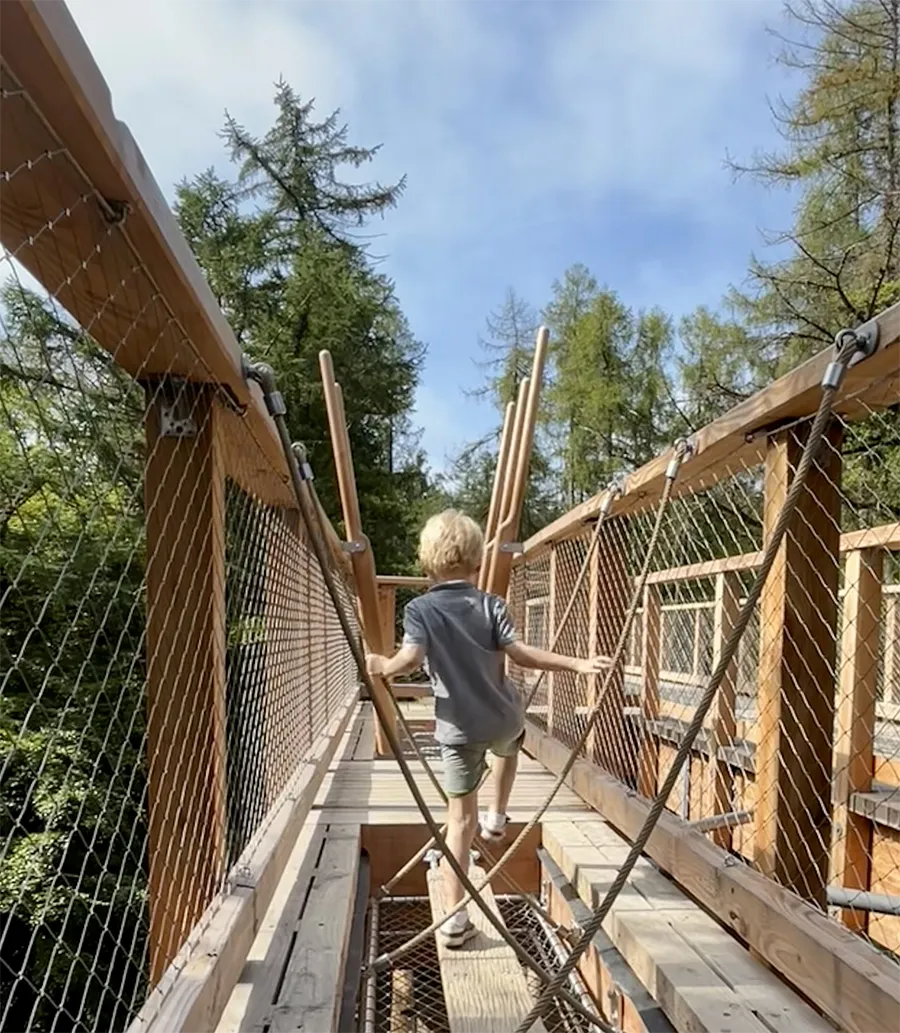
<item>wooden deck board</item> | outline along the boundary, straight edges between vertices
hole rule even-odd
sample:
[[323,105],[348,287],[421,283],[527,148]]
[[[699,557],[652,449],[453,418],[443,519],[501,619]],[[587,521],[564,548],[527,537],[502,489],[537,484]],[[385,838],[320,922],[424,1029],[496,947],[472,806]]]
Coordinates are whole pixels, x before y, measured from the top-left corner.
[[[470,905],[469,910],[470,919],[479,931],[478,935],[460,949],[450,949],[436,936],[437,949],[445,1000],[451,1033],[513,1033],[534,1003],[521,967],[512,949],[500,937],[480,908]],[[428,874],[428,887],[433,917],[438,918],[446,914],[443,893],[443,877],[440,869],[432,869]],[[481,894],[496,915],[500,915],[491,889],[488,885]],[[485,874],[479,867],[472,867],[469,876],[478,884]],[[543,1024],[538,1022],[531,1028],[538,1033],[546,1033]]]
[[[784,1033],[795,1031],[826,1033],[834,1028],[770,971],[759,963],[735,940],[648,861],[641,858],[604,924],[604,931],[677,1028],[714,1033]],[[546,823],[543,828],[544,846],[586,903],[596,907],[607,891],[628,853],[629,845],[599,818],[580,821]]]

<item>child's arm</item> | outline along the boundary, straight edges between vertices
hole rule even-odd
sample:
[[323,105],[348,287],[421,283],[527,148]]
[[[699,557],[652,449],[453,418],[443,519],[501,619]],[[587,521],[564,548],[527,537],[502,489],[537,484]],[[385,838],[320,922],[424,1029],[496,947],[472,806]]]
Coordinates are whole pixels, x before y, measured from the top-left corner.
[[599,656],[585,659],[566,656],[527,645],[518,639],[504,646],[505,654],[519,667],[548,671],[568,671],[578,674],[590,675],[600,672],[607,664],[606,658]]
[[390,658],[377,654],[368,654],[367,659],[367,670],[370,675],[382,677],[388,679],[404,673],[409,673],[420,667],[425,655],[425,650],[420,646],[407,644],[402,646],[394,656]]

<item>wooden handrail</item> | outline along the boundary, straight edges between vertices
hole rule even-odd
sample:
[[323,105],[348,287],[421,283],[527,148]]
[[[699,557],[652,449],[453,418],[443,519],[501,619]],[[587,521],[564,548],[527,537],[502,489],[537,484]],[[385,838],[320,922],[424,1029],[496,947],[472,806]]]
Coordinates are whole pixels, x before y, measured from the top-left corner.
[[[738,471],[758,466],[764,460],[767,428],[812,416],[818,404],[822,377],[835,352],[828,347],[691,436],[694,452],[681,468],[675,492],[676,496],[703,491]],[[896,303],[871,321],[880,327],[876,353],[852,366],[836,396],[834,410],[850,422],[864,418],[873,411],[894,405],[900,400],[900,303]],[[658,501],[673,452],[672,448],[627,476],[622,494],[611,505],[610,516],[629,515],[653,507]],[[575,536],[584,524],[596,518],[607,493],[602,491],[543,528],[525,542],[525,555],[530,557],[553,542]]]

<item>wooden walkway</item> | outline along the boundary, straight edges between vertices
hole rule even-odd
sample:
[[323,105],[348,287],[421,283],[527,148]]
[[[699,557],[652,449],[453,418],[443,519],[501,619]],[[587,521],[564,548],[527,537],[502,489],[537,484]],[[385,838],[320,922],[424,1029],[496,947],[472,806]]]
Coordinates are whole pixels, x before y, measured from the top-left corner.
[[[429,837],[395,761],[375,758],[372,715],[364,703],[354,718],[331,765],[216,1033],[315,1033],[348,1028],[345,994],[353,994],[364,962],[359,914],[366,894],[389,879]],[[614,1001],[615,1020],[624,1033],[662,1033],[676,1029],[717,1033],[784,1033],[833,1029],[648,861],[640,862],[581,967],[584,980],[606,1008]],[[594,905],[616,874],[628,845],[570,789],[562,789],[539,827],[510,866],[510,875],[525,891],[537,893],[553,866],[557,883],[551,891],[551,909],[563,923],[584,920],[584,904]],[[489,945],[482,934],[456,953],[438,951],[450,1031],[513,1030],[524,1014],[528,991],[522,972],[491,930]],[[530,818],[554,782],[553,776],[534,760],[523,756],[510,807],[513,831]],[[422,864],[395,891],[427,899],[430,890]],[[417,701],[403,705],[427,744],[428,701]],[[435,790],[421,770],[419,785],[439,821],[444,812]],[[360,890],[360,852],[367,851],[366,885]],[[494,890],[507,894],[514,888],[498,879]]]

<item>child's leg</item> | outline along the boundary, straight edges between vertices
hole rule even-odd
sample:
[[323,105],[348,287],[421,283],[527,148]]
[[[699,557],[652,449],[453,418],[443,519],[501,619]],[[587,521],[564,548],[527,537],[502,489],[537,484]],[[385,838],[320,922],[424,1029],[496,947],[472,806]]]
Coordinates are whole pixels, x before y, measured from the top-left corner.
[[519,751],[524,739],[523,733],[514,740],[492,744],[491,750],[495,757],[492,766],[493,784],[493,805],[482,818],[481,827],[482,836],[487,839],[502,838],[505,831],[508,804],[517,769]]
[[[450,797],[448,801],[448,825],[446,839],[448,849],[458,862],[464,871],[469,872],[470,852],[477,826],[477,792],[473,792],[461,797]],[[464,888],[450,865],[445,862],[443,867],[445,888],[445,901],[450,908],[464,898]]]
[[[485,746],[473,744],[454,746],[442,746],[442,757],[444,768],[444,786],[448,799],[448,823],[446,839],[448,849],[456,859],[464,871],[468,872],[471,848],[477,828],[478,812],[477,786],[485,769]],[[464,898],[464,890],[458,878],[448,863],[443,862],[446,901],[450,907]]]

